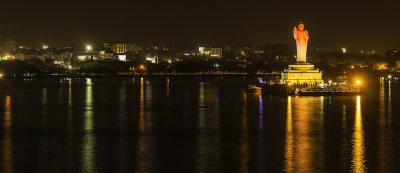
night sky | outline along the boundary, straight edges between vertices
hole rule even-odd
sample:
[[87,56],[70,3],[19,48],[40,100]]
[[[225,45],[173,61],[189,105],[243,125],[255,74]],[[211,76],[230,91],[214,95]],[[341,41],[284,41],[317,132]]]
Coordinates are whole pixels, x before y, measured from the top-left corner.
[[128,40],[148,44],[162,42],[190,43],[211,45],[228,44],[239,44],[249,42],[256,44],[267,44],[294,43],[292,36],[292,31],[299,21],[303,21],[310,34],[309,46],[327,49],[338,49],[344,46],[350,50],[365,50],[372,49],[385,50],[391,48],[400,48],[400,1],[378,1],[374,3],[365,1],[305,1],[245,1],[162,1],[158,0],[126,1],[113,0],[104,2],[100,1],[22,1],[8,0],[1,3],[2,12],[0,23],[0,28],[5,28],[8,37],[31,46],[39,46],[43,44],[48,44],[54,46],[65,46],[88,43],[97,44],[114,40]]

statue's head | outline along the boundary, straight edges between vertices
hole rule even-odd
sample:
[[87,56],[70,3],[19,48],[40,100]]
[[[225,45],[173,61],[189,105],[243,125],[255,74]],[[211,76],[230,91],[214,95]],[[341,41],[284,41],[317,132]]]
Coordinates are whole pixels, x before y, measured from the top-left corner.
[[303,22],[299,22],[297,29],[302,30],[304,30],[304,26]]

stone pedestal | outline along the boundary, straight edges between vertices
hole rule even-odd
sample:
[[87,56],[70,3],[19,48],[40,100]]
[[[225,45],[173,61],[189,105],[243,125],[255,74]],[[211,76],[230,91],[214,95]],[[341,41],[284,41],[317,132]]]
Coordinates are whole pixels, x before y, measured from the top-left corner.
[[322,72],[321,72],[317,69],[315,69],[314,65],[307,63],[303,63],[301,64],[293,65],[289,65],[289,68],[281,73],[281,79],[280,81],[282,84],[287,83],[309,83],[307,84],[314,83],[321,83],[325,81],[322,78]]

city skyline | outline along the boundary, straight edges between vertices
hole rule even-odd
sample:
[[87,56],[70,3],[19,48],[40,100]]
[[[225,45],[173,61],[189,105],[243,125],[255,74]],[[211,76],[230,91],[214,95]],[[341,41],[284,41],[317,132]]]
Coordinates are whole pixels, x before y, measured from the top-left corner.
[[272,44],[293,44],[293,39],[290,35],[292,28],[300,21],[305,22],[305,28],[311,31],[310,47],[330,49],[345,47],[351,50],[365,50],[376,49],[382,51],[393,48],[400,49],[400,43],[396,40],[400,35],[396,28],[400,28],[400,23],[395,22],[399,16],[397,12],[400,6],[399,2],[389,1],[377,3],[365,2],[348,2],[344,1],[326,2],[308,1],[299,3],[277,2],[216,2],[208,1],[190,2],[180,1],[166,2],[156,1],[140,2],[116,1],[109,3],[91,1],[79,2],[74,1],[62,2],[55,4],[50,1],[25,2],[22,7],[20,2],[4,2],[5,10],[0,20],[0,25],[7,37],[30,46],[38,46],[46,44],[58,47],[80,44],[97,44],[117,40],[130,40],[141,43],[151,44],[163,42],[190,43],[209,45],[237,44],[250,42],[257,45]]

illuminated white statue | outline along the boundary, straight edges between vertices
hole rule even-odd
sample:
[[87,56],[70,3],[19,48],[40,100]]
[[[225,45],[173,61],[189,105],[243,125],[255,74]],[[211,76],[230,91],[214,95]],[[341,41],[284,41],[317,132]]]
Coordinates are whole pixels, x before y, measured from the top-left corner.
[[294,27],[293,35],[294,33],[294,38],[296,39],[297,51],[297,62],[301,62],[305,63],[306,61],[307,43],[308,43],[309,35],[307,31],[308,30],[304,30],[304,25],[301,21],[296,29],[296,27]]

